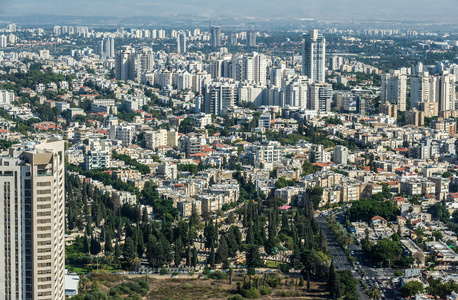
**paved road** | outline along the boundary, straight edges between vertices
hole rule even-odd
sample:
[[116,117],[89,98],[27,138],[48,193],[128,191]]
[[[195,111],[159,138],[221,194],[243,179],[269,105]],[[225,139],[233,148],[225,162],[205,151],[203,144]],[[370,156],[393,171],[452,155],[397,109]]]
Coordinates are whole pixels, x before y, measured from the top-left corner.
[[[329,249],[331,253],[334,257],[334,262],[336,270],[351,270],[353,275],[356,280],[358,275],[355,271],[354,273],[353,267],[343,248],[339,245],[332,235],[330,230],[324,217],[317,217],[316,220],[322,229],[327,239]],[[357,291],[360,299],[365,300],[369,300],[368,296],[364,292],[358,281],[357,286]]]

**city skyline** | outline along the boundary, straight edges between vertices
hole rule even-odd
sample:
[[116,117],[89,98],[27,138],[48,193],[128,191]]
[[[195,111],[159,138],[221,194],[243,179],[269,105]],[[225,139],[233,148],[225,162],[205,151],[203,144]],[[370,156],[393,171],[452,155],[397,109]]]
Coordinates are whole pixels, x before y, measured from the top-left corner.
[[[454,11],[449,8],[456,4],[453,0],[443,0],[432,2],[424,0],[417,1],[415,6],[410,5],[410,2],[389,0],[384,3],[383,7],[379,7],[378,2],[357,0],[348,1],[334,0],[327,0],[317,3],[310,1],[300,1],[294,0],[285,7],[282,3],[274,1],[263,2],[264,6],[260,7],[257,1],[246,1],[236,0],[229,3],[223,3],[200,0],[191,4],[185,1],[178,0],[171,2],[156,1],[150,2],[135,0],[128,3],[119,0],[115,1],[102,0],[96,5],[86,0],[76,1],[63,0],[57,8],[54,1],[42,0],[38,8],[35,1],[27,0],[19,0],[17,1],[5,1],[0,6],[0,15],[4,17],[13,16],[23,16],[41,14],[45,15],[93,17],[97,16],[104,17],[132,17],[149,16],[153,17],[178,15],[199,16],[208,18],[226,16],[263,18],[311,18],[325,20],[347,20],[351,21],[370,20],[393,21],[397,20],[408,21],[454,21]],[[237,7],[244,7],[243,12],[238,11]]]

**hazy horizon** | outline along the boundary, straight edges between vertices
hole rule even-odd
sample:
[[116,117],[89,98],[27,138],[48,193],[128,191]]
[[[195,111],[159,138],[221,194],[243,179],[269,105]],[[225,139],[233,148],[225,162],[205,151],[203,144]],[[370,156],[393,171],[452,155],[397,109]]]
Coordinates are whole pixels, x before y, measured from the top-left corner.
[[419,21],[456,21],[456,0],[440,0],[436,1],[422,0],[413,1],[399,0],[387,0],[383,2],[371,0],[321,0],[320,2],[307,0],[291,0],[287,2],[267,0],[240,0],[224,1],[196,0],[192,2],[181,0],[168,1],[126,0],[100,0],[96,2],[87,0],[72,1],[68,0],[60,0],[56,6],[56,0],[0,0],[0,13],[1,17],[16,16],[24,16],[35,14],[86,17],[121,17],[170,16],[182,14],[208,17],[233,16],[263,18],[313,18],[319,20],[364,20]]

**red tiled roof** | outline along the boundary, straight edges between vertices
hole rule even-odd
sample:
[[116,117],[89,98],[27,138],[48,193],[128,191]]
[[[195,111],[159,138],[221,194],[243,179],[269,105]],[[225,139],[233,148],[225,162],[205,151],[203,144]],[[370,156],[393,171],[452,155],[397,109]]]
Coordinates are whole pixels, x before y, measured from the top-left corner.
[[387,221],[387,220],[379,216],[376,216],[371,219],[373,221],[380,219],[383,219],[381,220]]
[[[367,166],[363,168],[363,171],[371,171],[370,167],[368,166]],[[378,168],[376,169],[380,172],[386,171],[384,169]]]
[[319,167],[324,167],[331,166],[329,164],[318,162],[311,164]]
[[194,153],[196,154],[192,154],[189,156],[194,157],[203,157],[208,155],[204,153]]

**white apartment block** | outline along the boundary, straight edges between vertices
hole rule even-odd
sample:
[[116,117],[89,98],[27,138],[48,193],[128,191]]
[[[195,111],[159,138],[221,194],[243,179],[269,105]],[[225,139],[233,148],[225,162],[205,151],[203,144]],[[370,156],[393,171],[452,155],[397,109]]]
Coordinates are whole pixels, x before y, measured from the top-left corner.
[[286,153],[285,152],[285,148],[277,145],[260,145],[262,146],[257,146],[255,152],[255,161],[265,162],[270,163],[279,163]]
[[109,138],[112,140],[116,140],[121,141],[123,146],[126,147],[130,146],[132,143],[133,139],[135,135],[135,128],[134,126],[126,125],[112,125],[110,128],[109,134]]
[[15,98],[14,97],[14,92],[12,91],[4,90],[0,90],[0,106],[11,105]]
[[398,109],[401,111],[405,111],[406,109],[407,80],[407,75],[402,75],[399,70],[391,71],[388,73],[381,75],[381,103],[386,103],[388,102],[392,104],[398,105]]
[[64,159],[65,155],[64,141],[51,141],[41,144],[28,144],[15,146],[9,149],[9,155],[0,157],[0,185],[2,201],[0,201],[0,229],[2,236],[0,240],[0,260],[4,266],[0,272],[0,279],[3,283],[0,289],[0,299],[38,299],[61,300],[65,298],[64,276],[65,272],[65,249],[64,232],[65,210]]

